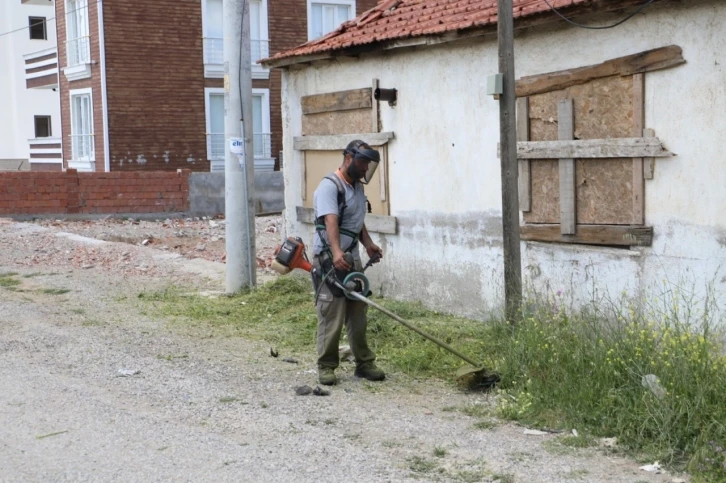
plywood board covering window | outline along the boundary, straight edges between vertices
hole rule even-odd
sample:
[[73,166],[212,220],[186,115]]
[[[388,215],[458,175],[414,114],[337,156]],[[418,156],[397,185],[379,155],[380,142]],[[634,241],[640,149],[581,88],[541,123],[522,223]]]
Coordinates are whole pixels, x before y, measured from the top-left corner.
[[[611,76],[561,90],[530,96],[529,101],[530,141],[550,141],[558,139],[558,101],[572,98],[574,110],[574,140],[633,137],[633,76]],[[578,224],[631,224],[633,210],[632,195],[632,158],[622,159],[576,160],[576,219]],[[532,210],[523,215],[526,223],[560,223],[559,174],[557,160],[536,160],[531,163],[531,185]]]
[[[305,151],[305,197],[302,205],[307,208],[313,208],[314,193],[322,179],[328,174],[335,171],[342,163],[343,159],[342,151],[320,151],[313,150],[309,151]],[[387,162],[386,150],[385,146],[375,146],[373,147],[381,152],[381,164],[370,183],[364,187],[365,192],[372,209],[371,213],[378,215],[389,215],[388,202],[380,197],[381,189],[381,176],[388,172],[384,168],[383,164]]]
[[651,245],[653,229],[646,226],[644,197],[645,179],[653,179],[651,157],[666,158],[672,156],[652,130],[646,128],[645,109],[645,73],[679,66],[685,63],[680,46],[671,45],[606,61],[602,63],[563,71],[530,76],[517,81],[517,126],[520,205],[525,223],[521,228],[522,240],[624,246]]

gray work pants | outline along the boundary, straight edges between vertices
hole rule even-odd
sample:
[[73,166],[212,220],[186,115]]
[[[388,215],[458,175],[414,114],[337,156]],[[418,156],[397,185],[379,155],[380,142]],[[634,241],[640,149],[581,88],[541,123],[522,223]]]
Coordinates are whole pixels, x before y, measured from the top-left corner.
[[[318,355],[318,368],[337,368],[339,364],[339,341],[343,325],[345,324],[349,344],[357,365],[375,360],[375,355],[368,346],[366,338],[367,322],[367,305],[362,302],[351,300],[346,297],[334,297],[328,285],[323,282],[317,301],[317,313],[318,321],[316,346]],[[317,257],[313,265],[320,271],[319,263]]]

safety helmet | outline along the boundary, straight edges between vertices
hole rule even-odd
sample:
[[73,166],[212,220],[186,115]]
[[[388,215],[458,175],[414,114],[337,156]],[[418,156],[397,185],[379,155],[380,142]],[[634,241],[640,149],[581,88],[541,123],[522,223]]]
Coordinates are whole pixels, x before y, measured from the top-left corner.
[[354,140],[348,144],[343,153],[345,155],[351,155],[355,161],[355,159],[359,159],[368,162],[368,169],[360,182],[367,185],[371,180],[377,169],[380,162],[380,154],[378,150],[373,149],[366,143],[361,140]]

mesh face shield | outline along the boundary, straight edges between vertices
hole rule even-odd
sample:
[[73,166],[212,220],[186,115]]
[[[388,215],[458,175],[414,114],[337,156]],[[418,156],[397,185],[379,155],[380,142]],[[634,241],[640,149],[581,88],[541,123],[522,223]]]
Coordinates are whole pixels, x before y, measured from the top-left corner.
[[368,184],[374,176],[380,162],[380,155],[379,151],[373,149],[363,141],[357,140],[350,143],[344,152],[344,155],[352,155],[354,160],[359,160],[368,162],[368,167],[366,173],[360,180],[361,183]]

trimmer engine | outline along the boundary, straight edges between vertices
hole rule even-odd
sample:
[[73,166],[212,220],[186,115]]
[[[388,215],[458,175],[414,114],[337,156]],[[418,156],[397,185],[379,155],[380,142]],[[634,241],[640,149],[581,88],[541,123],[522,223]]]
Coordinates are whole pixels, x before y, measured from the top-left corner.
[[310,272],[312,270],[312,266],[305,252],[305,246],[300,237],[290,237],[280,246],[275,251],[276,259],[271,263],[271,268],[280,274],[284,275],[297,268]]

